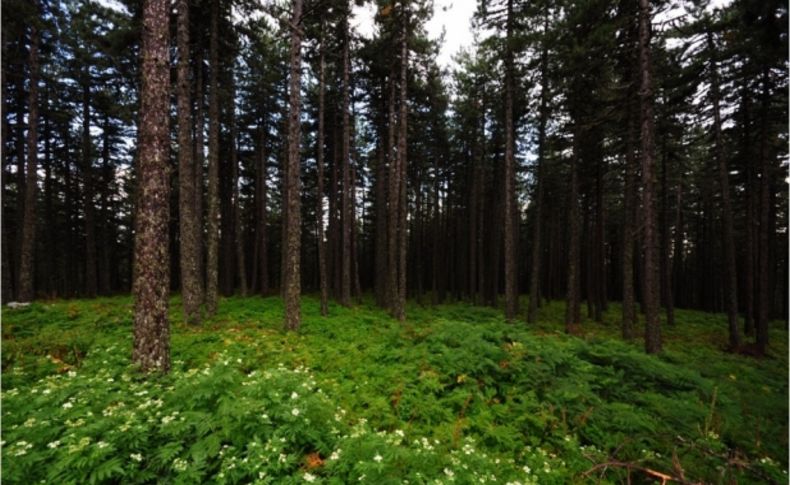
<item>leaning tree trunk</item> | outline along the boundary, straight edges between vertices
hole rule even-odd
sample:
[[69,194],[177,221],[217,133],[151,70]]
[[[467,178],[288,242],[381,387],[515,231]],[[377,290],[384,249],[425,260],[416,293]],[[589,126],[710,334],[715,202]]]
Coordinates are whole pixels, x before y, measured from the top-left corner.
[[219,107],[218,79],[219,69],[218,44],[219,0],[213,0],[211,6],[211,28],[209,49],[210,65],[209,110],[209,145],[207,205],[206,282],[206,291],[205,298],[206,310],[209,315],[215,314],[217,309],[218,291],[219,225]]
[[202,300],[202,291],[199,272],[200,242],[197,228],[199,217],[196,211],[196,180],[193,156],[192,123],[189,73],[190,69],[189,8],[189,0],[178,0],[178,12],[177,29],[179,60],[177,69],[178,79],[177,89],[178,133],[179,151],[178,149],[179,180],[180,266],[182,301],[185,320],[190,323],[197,323],[200,319],[200,307]]
[[655,187],[656,187],[654,160],[655,156],[651,50],[651,17],[649,0],[639,0],[640,15],[639,30],[639,64],[641,77],[640,90],[641,111],[640,115],[641,129],[641,154],[643,199],[642,218],[644,226],[643,240],[644,252],[643,296],[645,320],[645,348],[648,353],[656,353],[661,351],[661,333],[659,316],[660,298],[658,258],[658,240]]
[[300,299],[301,283],[300,279],[301,221],[300,196],[300,150],[301,130],[300,121],[301,53],[302,33],[301,28],[302,0],[292,0],[292,10],[290,44],[289,103],[288,122],[288,147],[284,185],[285,201],[287,217],[284,224],[283,271],[283,283],[285,306],[285,316],[284,325],[286,330],[298,330],[300,323]]
[[135,223],[134,268],[133,290],[134,300],[134,329],[133,362],[144,371],[168,371],[170,366],[168,309],[169,273],[168,229],[169,217],[169,88],[169,2],[165,0],[147,0],[143,12],[142,78],[140,116],[138,174],[138,196]]
[[513,40],[513,0],[508,0],[507,7],[505,61],[505,127],[504,192],[504,248],[505,294],[505,317],[507,321],[512,321],[517,311],[517,272],[515,252],[516,248],[516,222],[514,139],[513,104],[514,77]]
[[718,165],[720,189],[722,194],[724,231],[725,270],[726,274],[725,288],[726,292],[726,304],[728,320],[730,350],[738,351],[740,344],[738,321],[737,277],[732,205],[729,184],[729,173],[724,154],[720,109],[720,92],[718,71],[715,55],[715,47],[712,33],[708,30],[707,37],[707,43],[710,54],[711,95],[713,107],[714,123],[715,157]]
[[[34,258],[36,229],[37,163],[38,84],[39,78],[39,66],[38,51],[40,39],[40,35],[34,21],[31,25],[31,43],[29,51],[30,84],[28,104],[28,131],[27,135],[28,159],[26,174],[26,183],[21,233],[20,263],[17,299],[26,302],[32,300],[34,296],[33,278],[34,274]],[[37,0],[35,6],[38,11]]]

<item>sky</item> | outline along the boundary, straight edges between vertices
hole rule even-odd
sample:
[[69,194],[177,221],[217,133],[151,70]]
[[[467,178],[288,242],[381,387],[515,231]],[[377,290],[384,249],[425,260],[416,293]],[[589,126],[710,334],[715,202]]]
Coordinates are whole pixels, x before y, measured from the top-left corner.
[[[451,68],[455,66],[452,57],[461,49],[472,45],[473,39],[471,20],[476,8],[477,0],[434,0],[434,16],[426,22],[425,26],[430,38],[437,39],[444,33],[445,38],[440,50],[437,61],[442,67]],[[352,25],[361,36],[368,38],[372,38],[374,31],[373,17],[375,12],[371,3],[366,3],[363,7],[355,6],[353,10],[353,18]]]

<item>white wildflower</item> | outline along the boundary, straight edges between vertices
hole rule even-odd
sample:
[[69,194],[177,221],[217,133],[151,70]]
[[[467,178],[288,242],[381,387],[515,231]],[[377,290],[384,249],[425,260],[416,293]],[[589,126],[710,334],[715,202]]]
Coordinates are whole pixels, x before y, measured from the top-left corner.
[[131,459],[137,462],[141,462],[143,458],[141,454],[139,453],[133,453],[129,455]]
[[316,480],[316,476],[311,474],[312,473],[305,473],[303,477],[306,482],[313,482]]
[[300,412],[301,411],[297,408],[293,408],[291,412],[292,415],[295,416],[299,416]]
[[61,444],[60,440],[56,440],[47,444],[47,447],[51,449],[55,449],[56,448]]
[[68,409],[73,407],[73,403],[69,401],[67,401],[61,406],[65,409]]
[[383,457],[379,454],[378,453],[373,457],[374,461],[379,462],[381,462],[383,459]]

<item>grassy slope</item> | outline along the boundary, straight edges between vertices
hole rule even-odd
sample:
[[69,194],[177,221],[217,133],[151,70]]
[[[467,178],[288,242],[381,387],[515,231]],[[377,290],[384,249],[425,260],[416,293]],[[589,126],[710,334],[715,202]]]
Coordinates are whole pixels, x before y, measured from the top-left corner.
[[[218,315],[198,328],[182,324],[178,300],[173,299],[173,375],[147,382],[127,367],[131,348],[131,302],[128,296],[93,300],[38,303],[21,310],[3,309],[3,481],[8,483],[112,481],[137,482],[226,482],[295,483],[312,479],[340,483],[362,479],[374,483],[420,483],[438,479],[445,482],[560,483],[594,481],[625,482],[627,471],[616,466],[584,474],[598,462],[620,461],[704,482],[786,483],[788,440],[787,333],[780,323],[773,326],[771,357],[761,360],[722,353],[726,338],[724,316],[678,310],[676,327],[664,329],[665,351],[659,358],[644,355],[639,344],[619,341],[618,306],[612,305],[603,324],[584,323],[582,336],[570,337],[561,333],[562,302],[543,307],[539,325],[505,324],[499,311],[464,304],[424,307],[411,303],[406,324],[396,323],[369,302],[347,309],[331,304],[329,318],[320,318],[316,299],[305,297],[303,327],[299,335],[281,333],[282,305],[278,298],[233,298],[222,300]],[[631,477],[638,482],[649,476],[635,469]]]

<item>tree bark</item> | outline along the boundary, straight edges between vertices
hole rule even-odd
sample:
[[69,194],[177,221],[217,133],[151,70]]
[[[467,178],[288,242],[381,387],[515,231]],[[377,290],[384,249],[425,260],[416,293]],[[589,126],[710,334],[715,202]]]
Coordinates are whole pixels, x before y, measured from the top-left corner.
[[219,0],[212,0],[211,7],[211,27],[209,48],[210,66],[209,113],[209,145],[207,207],[207,238],[206,249],[207,253],[206,268],[206,291],[205,298],[206,310],[209,316],[214,315],[217,309],[218,294],[219,226],[219,112],[219,84],[218,80],[219,70],[218,38],[219,32],[218,26],[219,20]]
[[180,266],[182,301],[185,320],[189,323],[198,323],[200,319],[200,307],[202,299],[202,291],[199,273],[200,241],[197,227],[199,219],[196,210],[196,178],[193,157],[192,120],[189,71],[190,66],[189,0],[178,0],[177,38],[179,58],[177,70],[178,78],[177,90],[178,134],[179,151],[178,149],[179,179]]
[[[30,27],[30,33],[31,43],[29,51],[30,85],[28,101],[27,165],[24,198],[24,204],[21,233],[20,263],[17,299],[26,303],[34,298],[34,259],[36,232],[37,157],[38,94],[39,72],[39,63],[38,52],[40,35],[35,21]],[[37,11],[39,10],[38,0],[34,0],[34,4]]]
[[300,303],[301,281],[300,282],[301,222],[300,195],[300,152],[301,130],[300,120],[301,86],[301,53],[302,33],[301,28],[302,0],[292,0],[292,8],[290,44],[289,99],[288,126],[288,148],[284,184],[285,202],[287,214],[285,222],[285,244],[283,248],[283,282],[285,306],[285,316],[284,325],[286,330],[298,330],[301,318]]
[[661,351],[661,332],[659,316],[660,298],[658,258],[658,242],[655,185],[655,152],[651,49],[651,16],[649,0],[639,0],[639,64],[641,77],[639,90],[641,105],[640,121],[642,180],[643,197],[642,218],[644,222],[644,231],[643,235],[644,253],[643,295],[645,320],[645,348],[647,353],[656,353]]
[[134,329],[133,362],[144,371],[168,371],[170,367],[168,307],[169,277],[168,227],[169,217],[169,54],[168,0],[147,0],[144,5],[143,14],[142,71],[138,167],[139,185],[135,225],[135,251],[133,292],[134,298]]

